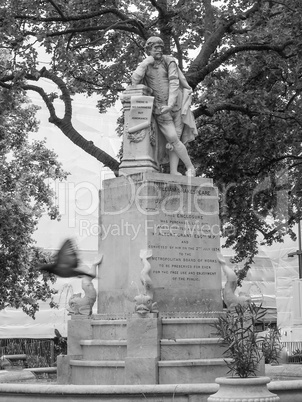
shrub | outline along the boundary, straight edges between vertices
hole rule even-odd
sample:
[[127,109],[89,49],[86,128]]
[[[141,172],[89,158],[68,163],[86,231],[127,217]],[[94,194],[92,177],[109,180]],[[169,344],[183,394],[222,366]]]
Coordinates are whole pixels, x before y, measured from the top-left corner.
[[228,347],[224,353],[226,357],[231,358],[225,361],[229,369],[228,373],[244,378],[258,375],[257,374],[259,363],[262,357],[261,347],[262,339],[257,331],[256,326],[261,320],[265,314],[265,309],[252,303],[245,305],[237,305],[231,310],[227,310],[227,312],[219,317],[217,323],[214,324],[219,336],[223,339],[223,343]]
[[282,351],[281,336],[280,330],[277,328],[273,328],[269,327],[266,333],[263,337],[262,347],[262,351],[265,359],[265,364],[277,363]]

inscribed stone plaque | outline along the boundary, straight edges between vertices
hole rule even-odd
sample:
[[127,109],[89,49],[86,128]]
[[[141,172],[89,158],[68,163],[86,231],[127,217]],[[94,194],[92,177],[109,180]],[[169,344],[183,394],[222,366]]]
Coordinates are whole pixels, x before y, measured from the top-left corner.
[[132,133],[146,128],[151,125],[151,118],[152,114],[154,97],[149,96],[145,96],[131,96],[131,106],[129,116],[128,129],[128,133]]
[[100,252],[104,253],[104,260],[101,269],[104,278],[99,283],[99,313],[122,309],[131,312],[133,297],[141,291],[140,278],[142,263],[139,257],[141,249],[152,249],[152,256],[149,260],[151,267],[150,275],[154,289],[154,299],[158,304],[160,315],[193,315],[222,310],[221,293],[221,268],[215,255],[220,249],[217,190],[209,179],[191,178],[146,172],[122,178],[114,179],[106,184],[102,195],[100,228],[101,232]]

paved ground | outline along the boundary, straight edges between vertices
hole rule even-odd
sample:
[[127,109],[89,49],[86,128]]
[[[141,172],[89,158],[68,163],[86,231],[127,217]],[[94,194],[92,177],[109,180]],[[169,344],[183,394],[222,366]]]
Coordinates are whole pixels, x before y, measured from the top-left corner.
[[4,370],[0,370],[0,383],[13,382],[24,382],[33,381],[35,380],[35,376],[30,372],[22,370],[12,370],[8,371]]
[[265,364],[265,374],[269,377],[270,377],[272,381],[283,380],[302,380],[302,364],[289,364],[275,365],[271,365],[267,364],[266,366]]

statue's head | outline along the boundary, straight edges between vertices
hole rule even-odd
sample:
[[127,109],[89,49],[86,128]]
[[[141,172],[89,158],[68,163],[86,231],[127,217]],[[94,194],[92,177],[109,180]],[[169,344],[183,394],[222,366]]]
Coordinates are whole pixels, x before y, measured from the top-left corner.
[[153,37],[148,38],[145,44],[145,50],[148,55],[151,49],[154,45],[161,46],[164,48],[164,44],[163,40],[159,37],[157,37],[153,36]]

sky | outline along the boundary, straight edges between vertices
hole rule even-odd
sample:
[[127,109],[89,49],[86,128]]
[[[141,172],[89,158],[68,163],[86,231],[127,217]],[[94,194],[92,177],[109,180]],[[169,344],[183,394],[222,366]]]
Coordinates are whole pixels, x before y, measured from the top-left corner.
[[[49,182],[56,194],[56,202],[59,207],[61,215],[61,221],[51,221],[46,213],[42,217],[37,231],[34,235],[37,245],[51,251],[58,248],[66,237],[73,237],[77,241],[79,248],[89,254],[93,254],[98,249],[98,193],[104,179],[114,177],[112,172],[105,168],[101,163],[74,144],[54,125],[48,122],[49,114],[47,109],[39,95],[31,92],[31,100],[42,108],[37,115],[40,125],[38,133],[32,133],[32,139],[46,139],[46,145],[58,155],[58,160],[63,164],[63,169],[70,173],[66,181],[62,182]],[[86,138],[115,158],[118,153],[121,141],[115,132],[117,118],[122,110],[119,102],[105,114],[100,114],[96,108],[97,98],[87,98],[82,95],[75,95],[73,103],[73,117],[72,121],[75,128]],[[63,106],[58,103],[58,115]]]

